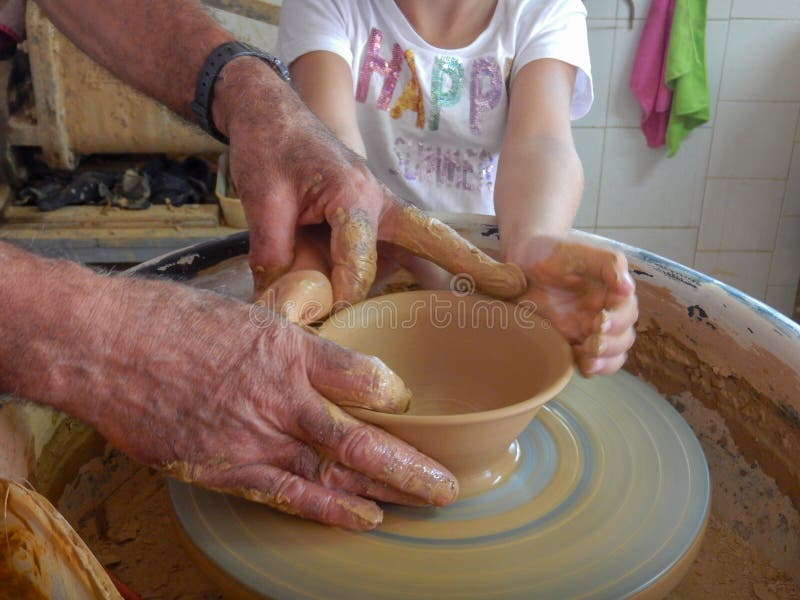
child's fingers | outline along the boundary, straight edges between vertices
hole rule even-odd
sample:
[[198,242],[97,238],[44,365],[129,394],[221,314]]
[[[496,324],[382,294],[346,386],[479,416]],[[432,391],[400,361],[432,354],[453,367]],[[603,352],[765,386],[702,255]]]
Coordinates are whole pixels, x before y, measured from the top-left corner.
[[584,376],[612,374],[621,369],[627,359],[627,353],[623,353],[609,358],[590,358],[584,357],[576,359],[579,369]]
[[603,259],[602,274],[603,280],[607,287],[611,297],[625,298],[633,294],[635,290],[635,284],[629,272],[628,261],[623,253],[616,251],[606,253]]
[[635,333],[632,328],[628,328],[619,334],[603,334],[597,333],[590,336],[581,344],[575,348],[576,354],[582,357],[591,358],[611,358],[624,353],[631,347],[635,339]]

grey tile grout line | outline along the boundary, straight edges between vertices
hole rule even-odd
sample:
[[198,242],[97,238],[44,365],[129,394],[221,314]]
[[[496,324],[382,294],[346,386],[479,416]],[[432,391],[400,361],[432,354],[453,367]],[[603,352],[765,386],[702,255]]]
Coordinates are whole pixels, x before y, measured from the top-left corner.
[[[778,241],[784,209],[787,199],[788,185],[791,174],[791,170],[794,159],[795,148],[798,144],[797,137],[800,130],[800,110],[798,110],[790,153],[789,160],[789,170],[784,181],[784,188],[773,241],[773,248],[767,280],[767,292],[770,284],[775,266],[776,255],[778,250]],[[791,285],[800,285],[800,284],[788,284]]]
[[[694,258],[692,267],[695,267],[697,263],[697,254],[701,251],[698,247],[699,243],[699,233],[703,223],[703,214],[704,212],[712,159],[715,139],[718,113],[718,108],[721,101],[720,94],[724,78],[725,64],[728,58],[727,52],[730,36],[730,19],[728,19],[728,26],[726,29],[722,55],[722,64],[720,78],[716,92],[716,102],[714,106],[708,108],[714,112],[710,114],[711,128],[711,136],[705,170],[703,190],[700,206],[700,218],[698,226],[698,231],[694,249]],[[707,57],[707,42],[706,45],[706,69],[708,68]],[[729,11],[729,18],[732,11],[732,2]]]
[[[615,27],[612,38],[611,45],[611,62],[608,74],[610,80],[606,94],[606,108],[603,117],[603,133],[600,160],[597,195],[593,228],[596,231],[598,227],[602,193],[606,152],[606,147],[608,124],[608,117],[611,106],[611,91],[613,83],[614,61],[616,55],[617,39],[617,31]],[[617,1],[616,14],[619,14],[619,0]]]

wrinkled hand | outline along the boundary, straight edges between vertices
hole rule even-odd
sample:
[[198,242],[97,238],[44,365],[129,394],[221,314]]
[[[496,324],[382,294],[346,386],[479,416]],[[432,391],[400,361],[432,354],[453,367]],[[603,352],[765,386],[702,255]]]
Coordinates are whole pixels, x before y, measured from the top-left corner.
[[[379,360],[349,351],[286,322],[271,311],[258,312],[253,306],[190,290],[170,294],[168,311],[139,315],[147,330],[125,340],[127,356],[134,357],[137,368],[126,368],[124,377],[106,376],[117,381],[130,402],[117,402],[96,426],[113,443],[137,459],[182,480],[256,501],[302,517],[355,530],[371,529],[381,522],[382,512],[374,500],[413,505],[445,505],[457,497],[456,479],[436,462],[378,428],[359,422],[338,406],[360,406],[388,412],[406,411],[411,396],[401,380]],[[147,303],[137,302],[132,311],[144,311]],[[138,294],[128,289],[129,298]]]
[[[94,426],[108,441],[137,459],[186,481],[249,498],[307,518],[357,530],[374,528],[381,520],[381,510],[374,501],[443,505],[455,500],[458,490],[455,478],[439,464],[382,430],[356,420],[339,406],[365,407],[386,412],[403,412],[411,397],[401,380],[378,359],[351,352],[289,323],[272,311],[185,286],[155,280],[101,276],[75,263],[41,258],[0,242],[0,278],[10,284],[0,298],[0,328],[5,340],[25,340],[25,344],[0,343],[0,391],[52,406]],[[59,281],[59,294],[49,293],[55,280]]]
[[295,252],[295,233],[298,226],[326,223],[330,226],[330,265],[334,301],[352,303],[364,299],[376,275],[378,240],[391,242],[438,264],[453,273],[469,272],[483,291],[501,297],[514,297],[525,289],[524,277],[516,265],[501,265],[482,253],[448,227],[395,198],[371,173],[363,160],[336,139],[285,84],[275,85],[273,73],[260,82],[253,71],[261,63],[240,59],[226,65],[224,84],[216,83],[215,122],[230,137],[230,172],[237,191],[241,199],[250,230],[250,262],[257,291],[263,291],[292,266]]
[[635,340],[634,323],[639,316],[634,283],[628,272],[627,260],[622,253],[599,248],[565,238],[536,236],[517,248],[508,257],[522,266],[529,280],[528,290],[522,298],[533,301],[542,315],[550,319],[553,324],[570,342],[577,365],[585,375],[614,373],[625,363],[627,351]]

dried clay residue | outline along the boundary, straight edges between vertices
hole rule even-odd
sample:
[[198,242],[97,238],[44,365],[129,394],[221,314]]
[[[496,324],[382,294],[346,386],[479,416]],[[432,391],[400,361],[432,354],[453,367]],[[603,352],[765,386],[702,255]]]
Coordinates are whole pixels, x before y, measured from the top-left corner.
[[59,510],[70,522],[104,566],[120,580],[145,600],[188,598],[199,600],[217,600],[223,597],[203,572],[193,563],[180,545],[171,516],[170,502],[164,476],[133,461],[119,452],[109,451],[105,456],[94,459],[85,465],[72,485],[67,487],[58,504]]
[[18,529],[9,531],[5,530],[0,538],[0,600],[48,600],[36,585],[14,567],[14,555],[21,552],[32,553],[28,548],[34,544],[26,538],[27,532]]
[[683,582],[668,596],[668,600],[694,600],[700,598],[724,598],[728,600],[800,600],[800,516],[787,496],[781,493],[774,480],[763,473],[758,463],[747,461],[740,453],[723,419],[718,412],[708,409],[697,398],[685,393],[669,399],[694,429],[702,445],[710,468],[712,481],[712,510],[705,538],[698,557]]

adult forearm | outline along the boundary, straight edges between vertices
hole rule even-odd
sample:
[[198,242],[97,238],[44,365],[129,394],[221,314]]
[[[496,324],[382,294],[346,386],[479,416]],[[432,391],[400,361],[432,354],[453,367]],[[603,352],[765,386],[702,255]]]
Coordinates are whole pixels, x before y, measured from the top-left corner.
[[123,80],[158,100],[182,116],[192,118],[190,104],[194,96],[197,76],[207,56],[217,45],[233,39],[232,35],[212,19],[199,3],[193,0],[36,0],[41,8],[60,30],[93,59],[107,68]]
[[[180,286],[162,282],[103,276],[68,261],[44,259],[0,242],[0,393],[11,393],[68,412],[108,432],[117,428],[140,427],[164,409],[164,399],[182,392],[190,383],[200,389],[213,389],[228,366],[226,356],[216,356],[226,335],[243,336],[241,342],[246,348],[249,327],[245,306],[206,294],[200,295]],[[191,344],[182,339],[189,326],[193,331]]]
[[583,189],[583,173],[581,163],[571,141],[558,138],[538,138],[505,143],[500,157],[495,194],[495,205],[501,237],[502,250],[506,258],[513,260],[516,247],[535,235],[561,236],[568,232],[574,219]]
[[88,338],[101,337],[105,334],[102,322],[93,332],[89,326],[90,316],[96,309],[102,297],[104,280],[73,264],[41,258],[0,242],[0,284],[2,291],[0,298],[0,393],[9,392],[67,409],[66,403],[58,400],[72,395],[72,384],[86,379],[87,373],[82,372],[89,364],[76,359],[81,347],[98,345],[97,340],[87,343]]

